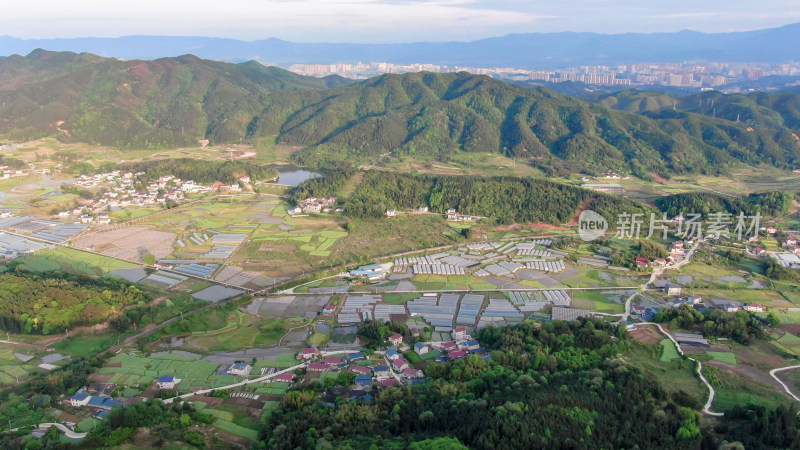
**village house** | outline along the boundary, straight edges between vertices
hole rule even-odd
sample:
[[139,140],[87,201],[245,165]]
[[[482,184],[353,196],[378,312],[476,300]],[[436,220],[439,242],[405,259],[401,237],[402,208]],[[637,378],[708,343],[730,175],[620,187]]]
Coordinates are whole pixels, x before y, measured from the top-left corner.
[[353,365],[349,368],[349,372],[352,373],[359,375],[367,375],[371,374],[372,370],[369,367],[357,365]]
[[648,259],[646,258],[641,257],[637,257],[636,256],[635,261],[637,268],[648,268],[650,263]]
[[392,364],[393,369],[398,372],[409,367],[408,363],[405,359],[401,358],[397,358],[399,359],[392,360],[391,364]]
[[453,360],[462,359],[466,357],[466,352],[455,350],[448,352],[448,358],[449,360]]
[[683,241],[676,241],[671,244],[669,248],[669,252],[673,255],[679,256],[685,254],[685,246]]
[[789,246],[793,246],[797,245],[797,240],[793,238],[787,238],[782,242],[782,246],[786,247]]
[[345,359],[341,358],[331,357],[327,357],[323,359],[323,363],[324,363],[331,366],[340,366],[344,364],[345,363]]
[[673,284],[669,283],[671,284],[666,284],[664,287],[664,292],[668,295],[680,295],[681,293],[681,286],[676,284]]
[[401,334],[397,333],[395,333],[387,338],[387,340],[390,344],[394,346],[398,346],[402,345],[403,341],[403,338]]
[[373,382],[372,377],[368,375],[357,375],[355,378],[355,385],[363,388],[367,388],[372,386]]
[[417,354],[422,355],[427,354],[429,351],[429,347],[425,344],[421,342],[418,342],[414,344],[414,350]]
[[666,265],[667,264],[667,260],[663,258],[657,258],[653,260],[653,265],[658,267],[662,267]]
[[291,383],[294,381],[295,375],[289,372],[278,375],[275,379],[276,382],[282,382]]
[[304,348],[297,356],[297,360],[306,360],[306,361],[314,359],[320,355],[320,351],[315,348]]
[[386,358],[390,361],[392,361],[401,358],[401,356],[399,352],[398,352],[394,349],[387,349],[385,353]]
[[467,331],[465,327],[456,327],[451,333],[452,338],[456,341],[462,341],[467,339],[468,337]]
[[419,378],[423,377],[423,374],[421,370],[414,369],[410,368],[407,368],[402,371],[402,375],[407,378],[411,379],[412,378]]
[[353,352],[355,353],[350,353],[346,355],[347,362],[350,363],[359,361],[366,360],[366,355],[362,352]]
[[425,213],[429,212],[429,208],[426,206],[421,206],[418,208],[418,212],[421,213]]
[[390,209],[386,210],[385,214],[387,218],[392,218],[397,216],[397,211],[393,209]]
[[766,312],[767,308],[763,305],[758,303],[747,303],[749,304],[745,304],[744,308],[746,311],[753,312]]
[[478,340],[477,339],[473,339],[466,342],[465,345],[468,350],[473,351],[471,350],[476,350],[480,348],[480,344]]
[[373,373],[376,378],[381,379],[392,377],[388,367],[383,365],[378,365],[373,367]]
[[329,365],[321,363],[309,363],[307,369],[310,371],[326,371],[329,369]]

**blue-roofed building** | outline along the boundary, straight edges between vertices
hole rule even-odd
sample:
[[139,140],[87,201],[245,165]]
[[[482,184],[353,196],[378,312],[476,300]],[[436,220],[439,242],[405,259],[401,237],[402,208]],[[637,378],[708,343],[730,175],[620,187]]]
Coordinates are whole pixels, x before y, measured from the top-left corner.
[[414,344],[414,350],[417,354],[422,355],[426,354],[429,352],[429,348],[426,344],[421,342],[418,342]]
[[385,353],[386,357],[391,361],[397,359],[401,357],[400,353],[398,352],[394,349],[387,349]]
[[248,364],[244,363],[234,363],[231,367],[227,369],[227,374],[237,376],[248,376],[252,370],[252,366]]
[[435,362],[442,363],[444,363],[448,361],[447,357],[443,356],[439,356],[435,358]]
[[392,265],[371,264],[360,266],[360,267],[349,272],[350,276],[357,277],[365,278],[369,280],[376,280],[385,277],[388,273],[391,266]]
[[372,377],[369,375],[357,375],[355,378],[355,385],[363,387],[371,387],[373,383]]
[[110,410],[117,407],[121,407],[122,403],[114,400],[109,397],[101,396],[94,396],[89,400],[88,405],[89,407],[93,407],[105,410]]
[[354,352],[356,353],[351,353],[346,356],[346,358],[349,362],[353,362],[366,359],[366,356],[361,352]]
[[382,379],[391,377],[391,374],[389,369],[388,366],[382,365],[377,365],[373,367],[373,372],[375,377],[379,379]]
[[473,339],[466,342],[466,346],[468,350],[474,350],[480,348],[480,344],[478,340],[474,339]]
[[89,402],[92,397],[88,393],[84,391],[79,391],[70,398],[69,402],[71,406],[79,407],[80,406],[86,406]]
[[160,389],[174,389],[182,380],[170,375],[166,376],[162,376],[157,380],[157,384]]

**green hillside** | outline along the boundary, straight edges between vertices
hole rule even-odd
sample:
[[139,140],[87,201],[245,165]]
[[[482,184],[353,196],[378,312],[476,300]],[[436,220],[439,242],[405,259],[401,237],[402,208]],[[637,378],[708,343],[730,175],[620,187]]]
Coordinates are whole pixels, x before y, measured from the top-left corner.
[[602,94],[591,100],[605,107],[632,113],[657,113],[661,111],[674,108],[678,110],[743,123],[753,127],[766,127],[776,129],[787,128],[800,132],[800,93],[784,93],[778,94],[759,92],[748,94],[726,94],[716,91],[703,92],[679,98],[660,92],[631,89],[608,94]]
[[607,106],[644,114],[631,114],[561,95],[540,87],[528,88],[466,73],[385,75],[354,84],[340,78],[315,79],[253,62],[233,64],[202,60],[192,56],[145,61],[121,61],[83,54],[36,51],[26,57],[13,56],[0,61],[0,135],[19,140],[53,135],[64,141],[87,142],[127,148],[162,148],[195,145],[198,139],[209,139],[213,144],[251,142],[261,137],[276,136],[278,142],[307,148],[296,157],[300,164],[326,166],[338,160],[354,165],[376,161],[384,154],[417,159],[447,161],[458,152],[498,153],[525,161],[552,174],[597,173],[613,168],[643,176],[655,171],[662,174],[696,172],[715,174],[739,162],[772,164],[786,169],[800,165],[800,144],[789,129],[780,125],[750,128],[748,124],[672,109],[672,97],[631,92],[603,100]]
[[266,67],[254,61],[241,64],[231,64],[199,59],[191,55],[148,61],[123,61],[91,55],[37,50],[26,57],[14,56],[0,60],[0,134],[7,134],[10,139],[25,140],[57,134],[61,140],[95,143],[127,148],[161,148],[192,145],[211,134],[221,141],[237,142],[270,93],[279,90],[322,89],[347,83],[339,77],[324,79],[305,77],[274,67]]

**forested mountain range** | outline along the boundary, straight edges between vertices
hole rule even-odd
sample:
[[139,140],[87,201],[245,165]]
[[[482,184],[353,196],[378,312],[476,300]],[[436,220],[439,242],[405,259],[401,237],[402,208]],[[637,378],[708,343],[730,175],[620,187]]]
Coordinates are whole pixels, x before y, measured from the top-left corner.
[[39,47],[64,51],[88,52],[128,59],[152,59],[192,53],[204,58],[232,61],[255,59],[283,65],[298,63],[326,64],[362,61],[381,61],[404,64],[421,62],[454,66],[507,67],[550,69],[587,64],[619,64],[649,62],[681,62],[687,60],[710,60],[734,62],[784,62],[800,60],[800,48],[788,43],[800,41],[800,24],[790,24],[782,27],[741,32],[705,33],[685,30],[679,32],[606,34],[585,32],[523,33],[483,39],[470,42],[427,42],[384,44],[335,43],[298,43],[273,38],[253,41],[193,36],[128,36],[116,38],[35,39],[27,40],[0,35],[0,52],[25,54]]
[[716,91],[708,91],[686,96],[676,97],[663,92],[643,91],[632,89],[609,94],[602,94],[590,99],[606,107],[633,113],[645,114],[651,117],[665,117],[663,111],[676,110],[724,119],[730,121],[738,121],[754,127],[766,127],[775,129],[786,128],[800,132],[800,93],[785,92],[777,93],[754,92],[749,94],[726,94]]
[[235,122],[257,114],[269,93],[280,90],[321,89],[347,84],[351,81],[337,76],[320,79],[302,76],[276,67],[267,67],[255,62],[232,64],[200,59],[192,55],[148,61],[121,61],[85,53],[55,52],[36,50],[25,57],[17,56],[0,59],[0,134],[7,134],[10,139],[30,139],[57,134],[63,139],[134,148],[156,148],[195,145],[212,130],[221,133],[229,119]]
[[662,109],[650,117],[611,109],[558,94],[542,87],[528,88],[466,73],[385,75],[352,84],[341,78],[319,79],[304,77],[254,62],[233,64],[202,60],[193,56],[146,61],[122,61],[83,54],[36,51],[25,57],[16,56],[0,60],[0,134],[19,141],[53,134],[66,141],[79,141],[131,148],[161,148],[192,145],[204,138],[215,144],[253,141],[261,137],[277,136],[277,142],[306,147],[299,161],[318,165],[341,159],[355,165],[385,153],[445,161],[456,152],[502,153],[556,173],[578,172],[597,173],[611,168],[645,176],[649,173],[718,172],[736,162],[767,163],[790,169],[800,163],[800,145],[787,124],[752,127],[743,123],[678,110]]

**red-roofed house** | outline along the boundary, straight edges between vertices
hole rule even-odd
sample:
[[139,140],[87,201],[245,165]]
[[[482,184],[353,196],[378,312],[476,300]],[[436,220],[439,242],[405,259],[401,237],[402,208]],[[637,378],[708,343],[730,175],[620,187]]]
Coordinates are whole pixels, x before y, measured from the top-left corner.
[[323,359],[323,363],[330,365],[340,365],[344,364],[345,360],[345,359],[341,358],[331,357],[327,357]]
[[387,379],[383,380],[382,380],[377,383],[382,386],[388,387],[392,386],[396,384],[396,380],[392,378]]
[[294,381],[294,374],[290,373],[285,373],[278,375],[275,379],[275,381],[280,382],[288,382],[290,383]]
[[403,338],[401,334],[397,333],[395,333],[387,338],[387,341],[391,343],[391,345],[398,346],[402,344],[403,342]]
[[419,378],[423,376],[423,375],[422,371],[415,369],[409,368],[405,368],[407,369],[403,369],[402,373],[405,377],[410,378]]
[[466,353],[462,351],[452,351],[448,352],[448,359],[452,360],[461,359],[465,357]]
[[409,367],[408,362],[404,359],[400,358],[398,359],[392,360],[392,364],[393,368],[397,371],[401,371]]
[[305,348],[297,355],[297,359],[300,360],[310,360],[315,358],[320,355],[320,351],[318,349],[312,348]]
[[371,373],[371,369],[368,367],[356,365],[354,365],[349,368],[349,372],[357,374],[365,375]]
[[448,342],[444,342],[442,345],[442,346],[445,351],[449,351],[454,350],[458,347],[457,346],[455,342],[450,341]]
[[310,363],[308,366],[308,370],[311,371],[326,371],[330,368],[327,364],[321,363]]
[[649,260],[646,258],[640,257],[636,257],[635,260],[636,266],[639,268],[648,268],[649,266]]

